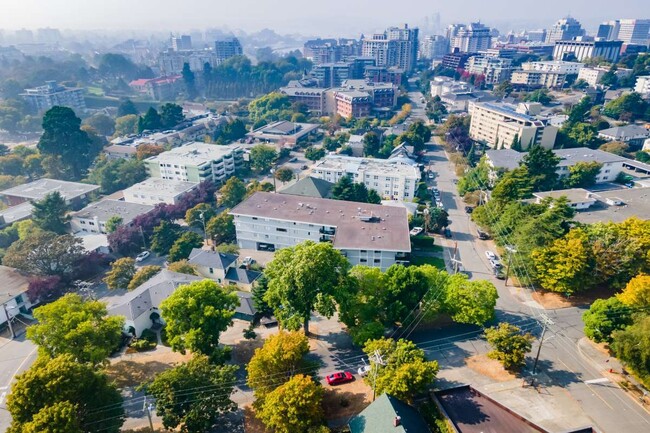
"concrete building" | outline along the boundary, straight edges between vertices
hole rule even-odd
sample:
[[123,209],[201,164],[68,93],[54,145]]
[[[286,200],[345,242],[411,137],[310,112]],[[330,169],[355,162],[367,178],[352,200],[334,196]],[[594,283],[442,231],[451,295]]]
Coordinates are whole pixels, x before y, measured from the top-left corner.
[[573,40],[579,37],[585,36],[586,33],[579,22],[575,19],[571,17],[567,17],[559,20],[548,30],[546,38],[546,43],[555,43],[559,41],[568,41]]
[[642,95],[646,96],[650,95],[650,76],[639,76],[637,78],[635,86],[634,91]]
[[650,130],[640,126],[632,124],[605,129],[598,132],[598,137],[599,137],[608,141],[615,141],[624,142],[628,144],[632,150],[638,150],[642,148],[645,141],[650,138]]
[[430,82],[430,91],[431,97],[441,96],[446,93],[463,93],[470,92],[474,90],[474,86],[465,82],[457,81],[450,77],[442,76],[435,76]]
[[387,199],[411,201],[414,197],[417,184],[421,177],[421,172],[416,162],[406,157],[392,157],[388,159],[360,158],[337,155],[328,155],[314,165],[311,175],[318,178],[334,183],[338,182],[343,176],[348,176],[355,182],[364,184],[369,189],[373,189],[383,198]]
[[419,57],[423,59],[427,59],[431,60],[440,59],[446,54],[448,53],[450,48],[449,44],[449,40],[445,36],[439,35],[434,35],[430,36],[423,38],[420,44]]
[[234,216],[238,247],[273,251],[281,248],[294,246],[308,240],[316,242],[329,242],[346,257],[353,266],[358,264],[386,269],[394,264],[407,262],[411,250],[407,214],[404,208],[368,204],[261,192],[257,192],[229,212]]
[[593,194],[585,189],[581,188],[574,188],[570,189],[539,192],[533,193],[534,201],[536,204],[540,204],[544,199],[551,198],[555,200],[565,196],[569,200],[569,204],[574,210],[581,211],[587,209],[596,203],[598,201]]
[[223,285],[234,286],[247,291],[251,291],[256,280],[261,277],[262,273],[257,271],[238,266],[238,256],[236,255],[194,248],[189,255],[188,261],[196,270],[199,275],[205,278],[211,279]]
[[547,72],[558,73],[568,75],[576,75],[584,67],[584,63],[556,60],[554,61],[546,61],[526,62],[522,64],[521,68],[525,71],[532,71]]
[[134,80],[129,83],[129,86],[137,92],[150,98],[158,101],[175,99],[183,87],[182,77],[179,75],[171,75],[169,76],[150,79],[140,79]]
[[389,28],[382,33],[374,34],[369,37],[362,38],[362,56],[375,59],[377,66],[396,67],[408,72],[414,69],[417,61],[418,47],[418,28],[411,28],[405,24],[403,28],[393,27]]
[[466,70],[471,74],[482,75],[485,80],[485,84],[494,85],[509,80],[512,72],[515,68],[512,65],[512,60],[503,58],[482,56],[474,56],[469,59]]
[[291,148],[302,142],[307,140],[311,137],[318,134],[319,124],[314,124],[283,121],[278,121],[261,127],[245,135],[251,139],[263,142],[267,142],[275,144],[278,148],[286,147]]
[[239,56],[243,55],[243,50],[240,41],[235,37],[217,40],[215,41],[214,50],[218,62],[221,63],[226,60],[232,57]]
[[154,206],[141,204],[109,199],[104,199],[93,203],[78,211],[70,214],[70,225],[72,233],[78,232],[107,234],[105,225],[108,220],[116,216],[122,218],[122,225],[129,226],[136,217],[148,213],[154,209]]
[[235,173],[236,169],[243,165],[244,151],[238,144],[224,145],[216,145],[204,143],[194,142],[162,153],[156,156],[147,158],[144,162],[151,177],[165,179],[199,183],[208,180],[219,183],[225,181]]
[[223,60],[216,54],[214,50],[191,50],[175,51],[169,48],[169,50],[161,52],[158,58],[158,66],[162,76],[171,76],[181,74],[184,64],[187,63],[193,72],[200,72],[203,70],[205,63],[209,63],[213,67],[218,66]]
[[524,150],[532,145],[540,145],[549,149],[553,147],[557,133],[558,128],[551,125],[547,119],[538,116],[541,108],[540,104],[533,103],[514,105],[500,103],[472,103],[469,107],[469,112],[471,116],[470,133],[471,138],[492,148],[510,148],[517,139]]
[[555,90],[563,88],[566,81],[566,74],[555,72],[547,72],[524,70],[520,71],[513,71],[511,75],[510,82],[514,87],[526,89],[537,89],[542,87]]
[[310,59],[316,66],[325,63],[336,63],[351,57],[361,56],[361,42],[355,39],[347,39],[343,38],[337,39],[319,39],[305,41],[303,48],[303,53],[304,57]]
[[491,47],[492,36],[491,35],[491,29],[480,23],[470,23],[469,25],[457,24],[449,26],[447,32],[447,37],[450,42],[450,48],[452,52],[455,50],[466,53],[474,53],[487,50]]
[[96,185],[44,178],[35,181],[13,187],[0,192],[0,196],[5,203],[9,206],[15,206],[26,202],[43,200],[49,193],[58,192],[65,199],[66,203],[70,208],[75,209],[79,208],[88,202],[90,194],[100,188]]
[[12,323],[15,317],[21,314],[29,314],[33,305],[27,293],[29,282],[29,278],[23,275],[15,269],[5,266],[0,265],[0,281],[2,281],[2,290],[0,293],[0,328],[5,328],[9,319]]
[[390,68],[378,66],[366,66],[363,78],[369,83],[389,83],[399,87],[402,82],[402,78],[404,74],[404,71],[398,68],[392,67]]
[[[352,59],[333,63],[324,63],[314,66],[310,72],[310,76],[317,80],[318,83],[317,87],[327,88],[340,86],[345,80],[352,79],[362,79],[364,78],[367,67],[371,67],[378,66],[375,58],[371,57],[360,57]],[[386,66],[379,65],[383,67],[388,67]]]
[[174,51],[178,51],[191,50],[192,48],[192,41],[190,35],[182,35],[178,36],[173,36],[170,38],[171,46]]
[[577,79],[582,80],[589,84],[590,87],[595,87],[599,84],[602,77],[608,70],[607,68],[590,67],[586,67],[581,69],[578,75]]
[[107,158],[111,160],[120,159],[127,159],[135,157],[138,149],[134,146],[124,145],[118,144],[114,144],[104,148],[103,151]]
[[173,180],[165,180],[161,178],[149,178],[122,191],[125,202],[144,204],[154,206],[161,203],[172,204],[178,204],[181,198],[196,188],[199,183]]
[[322,116],[325,112],[325,106],[326,100],[325,96],[326,88],[316,87],[288,86],[279,89],[279,91],[287,96],[292,103],[303,104],[308,107],[310,113],[316,116]]
[[575,40],[571,41],[556,41],[552,57],[556,60],[572,60],[582,61],[589,58],[601,57],[611,62],[615,62],[619,59],[622,46],[622,41],[580,41]]
[[441,64],[444,68],[456,70],[460,69],[464,69],[466,64],[470,57],[477,54],[475,53],[464,53],[456,51],[456,52],[451,53],[443,56]]
[[55,106],[63,106],[71,108],[79,113],[85,111],[86,107],[83,89],[79,88],[68,88],[58,84],[56,81],[47,81],[45,85],[34,88],[26,89],[21,95],[34,111],[40,113],[44,112]]
[[650,29],[650,20],[646,19],[621,19],[606,22],[600,25],[598,30],[597,37],[607,41],[619,40],[628,45],[648,45]]

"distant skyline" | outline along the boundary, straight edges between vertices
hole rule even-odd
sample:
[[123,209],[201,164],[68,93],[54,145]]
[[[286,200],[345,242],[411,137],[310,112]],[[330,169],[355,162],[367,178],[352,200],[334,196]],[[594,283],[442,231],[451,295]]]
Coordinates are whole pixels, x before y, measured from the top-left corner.
[[0,18],[0,29],[13,30],[24,28],[32,29],[50,27],[65,30],[132,30],[151,33],[163,31],[176,32],[210,28],[241,29],[248,32],[269,28],[281,34],[330,35],[353,36],[382,29],[387,26],[408,23],[413,26],[421,26],[436,13],[440,14],[440,23],[479,21],[502,30],[519,30],[524,27],[549,27],[559,18],[570,15],[582,22],[584,27],[593,31],[600,21],[621,18],[650,18],[649,0],[627,0],[621,3],[608,0],[508,0],[462,0],[458,1],[424,0],[409,0],[397,2],[386,0],[329,0],[325,2],[313,3],[302,0],[238,0],[234,1],[212,0],[70,0],[0,0],[2,7]]

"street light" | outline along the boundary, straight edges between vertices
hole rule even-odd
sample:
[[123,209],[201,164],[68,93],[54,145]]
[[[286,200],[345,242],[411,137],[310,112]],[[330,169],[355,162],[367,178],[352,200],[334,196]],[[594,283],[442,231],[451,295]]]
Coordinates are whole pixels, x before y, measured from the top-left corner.
[[202,222],[204,230],[204,241],[206,245],[208,244],[207,237],[206,225],[205,221],[205,217],[203,212],[202,211],[199,215],[199,218]]

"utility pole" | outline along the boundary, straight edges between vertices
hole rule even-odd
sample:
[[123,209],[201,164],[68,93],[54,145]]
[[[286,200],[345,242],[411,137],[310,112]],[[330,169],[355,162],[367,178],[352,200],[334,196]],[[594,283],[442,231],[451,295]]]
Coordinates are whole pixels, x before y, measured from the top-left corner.
[[139,230],[142,238],[144,248],[146,251],[147,247],[145,237],[142,227],[143,226],[139,226]]
[[15,339],[16,335],[11,321],[11,316],[10,318],[6,304],[7,303],[4,303],[2,304],[5,315],[7,319],[8,326],[11,334],[11,338],[12,340]]
[[[540,316],[543,323],[543,329],[541,337],[533,367],[532,372],[533,377],[536,373],[536,370],[542,347],[547,327],[553,325],[554,323],[547,315],[542,313]],[[531,386],[534,382],[534,378],[531,384]]]
[[205,219],[205,216],[203,212],[202,211],[199,215],[200,220],[202,221],[204,232],[204,239],[205,245],[208,245],[207,235]]
[[153,405],[151,403],[147,404],[147,398],[145,395],[143,405],[143,411],[146,411],[148,417],[151,433],[155,433],[152,420],[151,411],[153,409]]
[[381,354],[379,350],[375,350],[374,354],[373,355],[369,360],[371,360],[375,363],[373,371],[373,400],[371,401],[375,401],[376,395],[376,382],[377,374],[379,367],[377,366],[381,365],[385,365],[385,363]]
[[508,252],[508,263],[506,271],[505,283],[504,283],[506,287],[508,284],[508,279],[510,274],[510,270],[512,265],[512,258],[513,254],[517,253],[517,250],[513,247],[509,245],[506,245],[505,248]]

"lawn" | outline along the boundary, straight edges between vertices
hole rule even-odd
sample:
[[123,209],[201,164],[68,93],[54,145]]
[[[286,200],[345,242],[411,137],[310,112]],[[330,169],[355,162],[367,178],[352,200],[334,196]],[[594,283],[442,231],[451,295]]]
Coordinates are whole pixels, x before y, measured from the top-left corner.
[[88,93],[95,96],[104,96],[104,92],[102,88],[99,87],[89,86],[87,88]]
[[437,257],[413,256],[410,261],[412,265],[416,265],[417,266],[427,264],[434,266],[441,270],[446,270],[444,259]]
[[424,235],[420,235],[416,236],[412,236],[411,239],[412,246],[414,251],[435,252],[442,252],[443,249],[442,246],[434,244],[434,238]]

